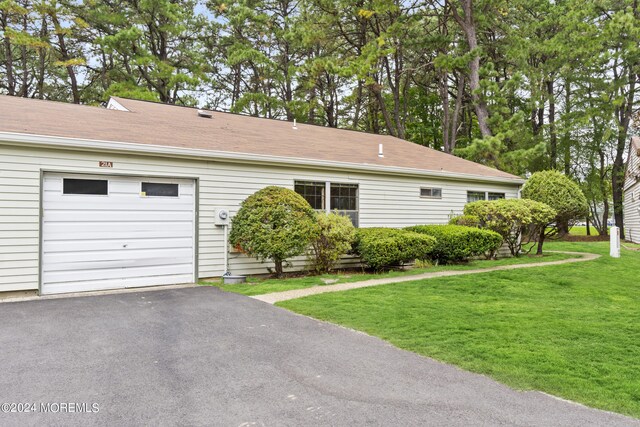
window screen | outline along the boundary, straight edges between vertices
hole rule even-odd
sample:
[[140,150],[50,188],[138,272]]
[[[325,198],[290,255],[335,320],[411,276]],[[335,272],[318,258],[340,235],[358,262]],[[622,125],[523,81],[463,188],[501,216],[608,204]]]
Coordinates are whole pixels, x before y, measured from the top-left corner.
[[421,197],[430,198],[442,198],[442,189],[440,188],[421,188],[420,191],[420,195]]
[[94,195],[108,195],[108,180],[84,179],[70,179],[65,178],[63,181],[63,194],[71,194]]
[[488,200],[496,200],[505,199],[505,193],[499,193],[489,192],[488,195]]
[[325,210],[325,182],[318,182],[296,181],[294,184],[294,188],[295,192],[301,195],[311,206],[315,210]]
[[485,196],[485,192],[472,191],[468,191],[467,194],[467,202],[473,202],[478,201],[485,200],[486,194]]
[[142,182],[142,187],[141,191],[143,192],[145,196],[152,197],[179,197],[179,184],[162,183],[158,183]]
[[330,208],[332,211],[337,210],[342,215],[348,216],[356,228],[358,225],[358,184],[346,184],[332,183],[330,187]]

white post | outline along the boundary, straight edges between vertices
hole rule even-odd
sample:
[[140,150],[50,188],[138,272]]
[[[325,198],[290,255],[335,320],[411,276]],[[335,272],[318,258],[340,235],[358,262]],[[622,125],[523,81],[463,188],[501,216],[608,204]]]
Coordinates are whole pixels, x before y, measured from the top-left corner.
[[610,229],[610,256],[616,258],[620,258],[620,229],[616,226],[612,226]]
[[225,270],[224,275],[229,275],[228,254],[229,249],[228,244],[228,227],[225,223],[225,225],[223,225],[224,233],[224,266]]

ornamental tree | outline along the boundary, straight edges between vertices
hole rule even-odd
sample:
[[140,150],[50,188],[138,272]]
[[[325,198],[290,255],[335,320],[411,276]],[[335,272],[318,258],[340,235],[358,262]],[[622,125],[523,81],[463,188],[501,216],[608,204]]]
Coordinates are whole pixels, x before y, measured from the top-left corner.
[[318,232],[315,237],[311,242],[311,246],[313,250],[313,256],[311,259],[311,268],[318,274],[329,272],[340,258],[352,249],[352,243],[355,237],[355,229],[349,217],[344,216],[337,213],[323,213],[316,214],[318,228]]
[[250,256],[254,256],[261,261],[272,260],[275,265],[275,273],[278,277],[282,275],[284,263],[289,258],[301,255],[306,251],[311,240],[316,236],[318,229],[315,218],[316,213],[304,198],[292,190],[275,186],[269,186],[258,191],[242,202],[241,207],[237,214],[232,220],[231,230],[229,238],[231,244]]
[[554,217],[550,219],[546,225],[539,230],[537,254],[541,254],[543,245],[545,238],[558,234],[558,226],[562,224],[569,224],[588,215],[588,203],[580,187],[575,182],[565,175],[557,171],[551,170],[534,173],[527,181],[522,190],[522,197],[528,199],[544,203],[553,208],[556,213]]
[[[523,248],[531,242],[532,237],[537,235],[540,229],[544,230],[545,226],[556,216],[556,211],[544,203],[523,199],[503,199],[492,201],[481,201],[469,203],[464,207],[464,214],[476,216],[480,222],[480,227],[494,231],[502,236],[503,240],[508,246],[512,255],[517,257],[523,252]],[[533,248],[529,247],[526,253]]]

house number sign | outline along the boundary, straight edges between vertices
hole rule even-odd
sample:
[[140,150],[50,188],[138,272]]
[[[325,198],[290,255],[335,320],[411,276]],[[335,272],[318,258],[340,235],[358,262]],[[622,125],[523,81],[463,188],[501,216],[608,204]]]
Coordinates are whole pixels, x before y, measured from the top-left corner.
[[113,162],[111,161],[99,161],[99,167],[109,168],[113,168]]

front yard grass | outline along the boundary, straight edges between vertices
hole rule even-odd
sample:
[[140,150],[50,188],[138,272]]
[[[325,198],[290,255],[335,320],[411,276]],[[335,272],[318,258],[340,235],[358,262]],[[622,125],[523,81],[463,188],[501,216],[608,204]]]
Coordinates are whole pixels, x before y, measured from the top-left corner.
[[640,417],[640,252],[623,249],[621,259],[609,258],[607,242],[584,243],[548,242],[546,249],[601,253],[603,257],[590,262],[415,281],[312,296],[278,303],[289,310],[356,329],[381,338],[399,347],[455,365],[467,370],[488,375],[517,389],[538,390],[596,407]]
[[243,294],[249,296],[299,289],[330,284],[344,283],[383,278],[398,277],[409,275],[413,275],[430,272],[477,269],[494,267],[504,265],[555,261],[570,258],[570,255],[549,253],[542,257],[536,256],[523,256],[519,258],[508,258],[496,260],[477,260],[462,264],[433,266],[429,268],[416,268],[404,270],[390,271],[381,274],[354,272],[343,273],[278,279],[272,279],[248,278],[247,284],[224,285],[219,281],[201,281],[201,284],[217,286],[226,291]]

